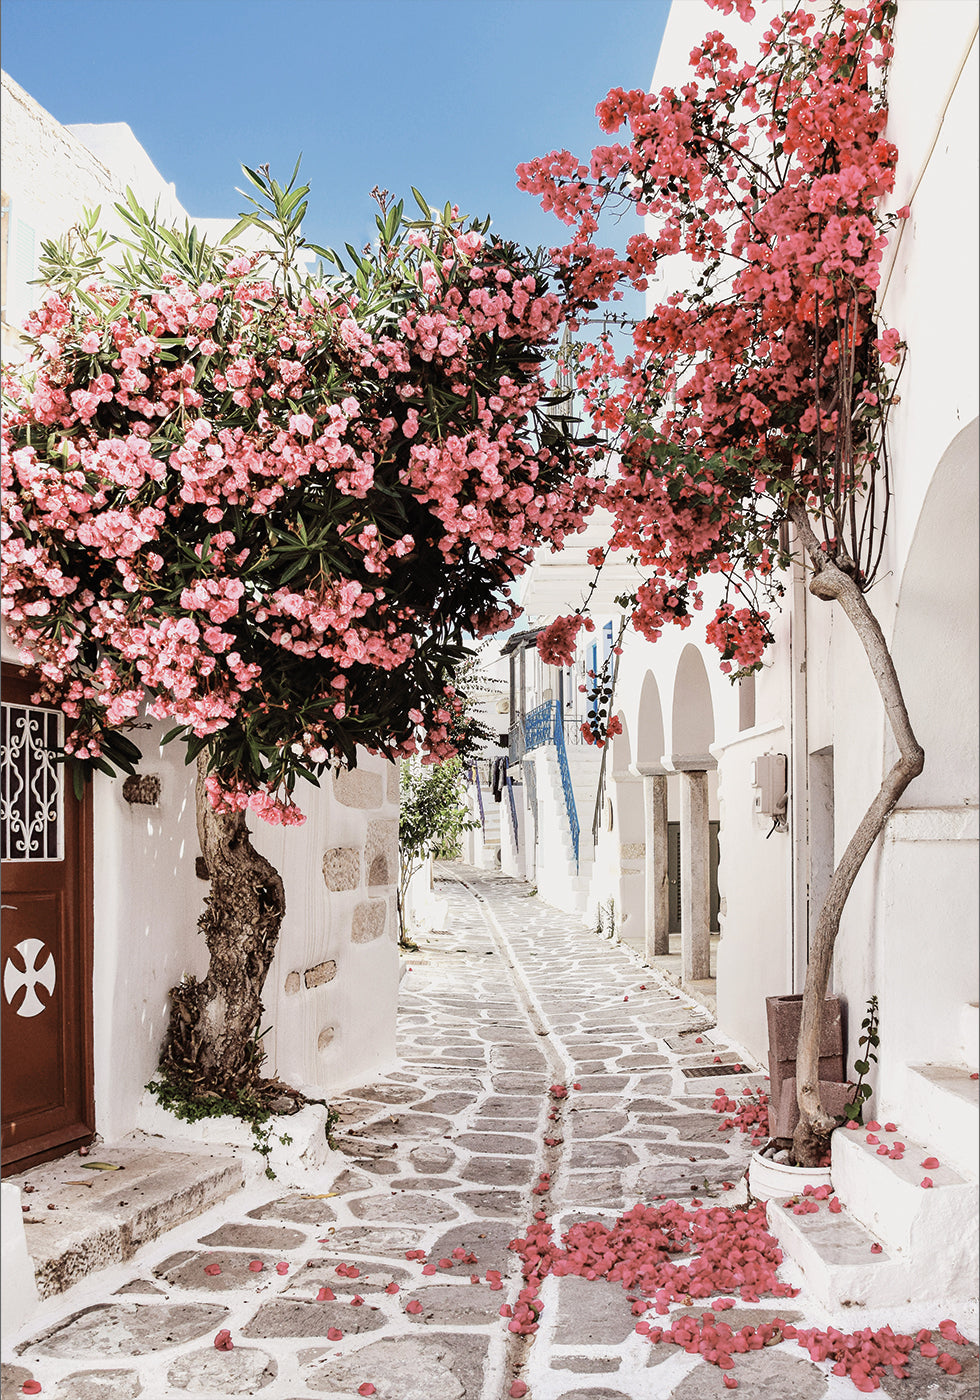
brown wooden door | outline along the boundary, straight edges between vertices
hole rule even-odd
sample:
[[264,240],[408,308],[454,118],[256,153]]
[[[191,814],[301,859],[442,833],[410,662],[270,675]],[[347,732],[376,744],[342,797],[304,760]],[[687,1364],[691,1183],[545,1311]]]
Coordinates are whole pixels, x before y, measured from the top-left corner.
[[51,763],[48,746],[60,743],[63,720],[56,710],[31,705],[32,684],[14,668],[3,666],[3,766],[0,787],[0,841],[2,848],[2,949],[0,953],[0,1019],[2,1023],[2,1170],[4,1175],[64,1154],[92,1137],[94,1129],[92,1046],[92,877],[90,789],[80,804],[75,798],[64,766]]

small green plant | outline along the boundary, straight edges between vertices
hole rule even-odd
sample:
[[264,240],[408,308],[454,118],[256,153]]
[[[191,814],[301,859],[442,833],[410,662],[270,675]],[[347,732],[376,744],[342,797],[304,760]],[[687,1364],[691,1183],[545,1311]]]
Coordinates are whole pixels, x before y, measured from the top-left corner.
[[[196,1091],[189,1080],[182,1080],[168,1072],[159,1071],[159,1077],[146,1084],[146,1089],[153,1094],[164,1109],[183,1121],[191,1123],[207,1118],[233,1116],[245,1122],[251,1128],[255,1149],[265,1160],[265,1175],[272,1180],[277,1176],[269,1162],[273,1136],[271,1124],[272,1112],[245,1090],[237,1099],[210,1091]],[[276,1135],[281,1145],[288,1146],[293,1140],[288,1134]]]
[[336,1150],[337,1146],[334,1134],[340,1121],[340,1115],[337,1109],[330,1106],[327,1110],[327,1119],[325,1131],[328,1145],[332,1150]]
[[871,1062],[878,1063],[876,1051],[880,1043],[878,1032],[878,1006],[877,997],[872,995],[867,1002],[867,1014],[862,1023],[863,1034],[859,1037],[858,1044],[865,1047],[864,1058],[857,1059],[853,1065],[859,1076],[852,1099],[844,1108],[845,1119],[861,1123],[863,1116],[863,1105],[871,1095],[873,1089],[864,1079],[870,1072]]
[[400,947],[417,951],[417,945],[409,938],[405,924],[405,910],[408,888],[414,874],[421,870],[428,857],[451,858],[459,852],[462,834],[479,826],[479,822],[468,812],[464,801],[462,763],[459,757],[452,757],[437,765],[425,766],[417,762],[402,762],[400,776],[399,857],[398,909],[400,924]]

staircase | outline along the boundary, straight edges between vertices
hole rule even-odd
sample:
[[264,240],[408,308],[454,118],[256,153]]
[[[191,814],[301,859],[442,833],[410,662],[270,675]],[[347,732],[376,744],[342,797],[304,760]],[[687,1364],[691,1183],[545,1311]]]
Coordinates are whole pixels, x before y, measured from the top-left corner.
[[[878,1143],[869,1143],[867,1128],[855,1130],[838,1130],[832,1137],[832,1190],[845,1208],[835,1216],[822,1201],[814,1214],[794,1215],[792,1205],[771,1200],[767,1205],[769,1228],[787,1256],[798,1266],[821,1303],[831,1312],[847,1306],[892,1307],[911,1302],[945,1304],[975,1298],[980,1254],[978,1247],[978,1184],[942,1162],[941,1151],[911,1140],[906,1134],[871,1133],[883,1143],[902,1141],[907,1151],[900,1161],[878,1154]],[[926,1169],[921,1163],[936,1156],[941,1166]],[[922,1187],[922,1180],[931,1180],[932,1187]]]
[[591,825],[601,754],[593,748],[583,745],[571,745],[566,749],[569,776],[580,829],[577,863],[557,751],[552,743],[534,749],[526,758],[535,762],[538,805],[538,847],[536,877],[539,893],[547,902],[568,913],[582,914],[586,911],[593,866]]
[[[832,1136],[832,1190],[845,1208],[832,1215],[824,1202],[816,1212],[794,1216],[792,1206],[773,1201],[767,1205],[770,1229],[828,1310],[851,1304],[888,1307],[910,1302],[975,1300],[980,1262],[980,1188],[978,1184],[978,1131],[977,1006],[972,1003],[961,1008],[961,1064],[907,1064],[900,1108],[894,1110],[894,1130],[840,1129]],[[901,1160],[879,1153],[880,1146],[904,1143]],[[926,1159],[940,1165],[925,1167]]]

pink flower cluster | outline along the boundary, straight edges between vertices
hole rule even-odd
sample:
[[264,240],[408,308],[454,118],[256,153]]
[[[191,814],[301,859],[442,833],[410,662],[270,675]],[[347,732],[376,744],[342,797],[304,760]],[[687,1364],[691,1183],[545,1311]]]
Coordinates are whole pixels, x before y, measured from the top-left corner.
[[[894,386],[885,369],[901,358],[900,334],[877,324],[875,297],[888,236],[899,217],[882,213],[882,201],[893,189],[897,150],[887,139],[884,74],[891,52],[889,5],[876,0],[863,8],[833,7],[823,25],[799,6],[771,19],[752,62],[741,61],[733,43],[715,29],[691,52],[688,82],[654,93],[614,88],[596,109],[604,132],[627,130],[627,140],[597,147],[587,162],[560,150],[518,167],[519,184],[573,229],[569,243],[552,250],[572,322],[630,287],[645,291],[662,260],[679,255],[693,263],[699,284],[661,299],[634,328],[632,352],[622,357],[606,332],[566,353],[566,361],[597,433],[619,449],[619,468],[602,497],[615,519],[613,546],[631,551],[652,577],[641,589],[632,623],[654,641],[668,620],[687,627],[701,599],[694,581],[706,571],[722,572],[746,606],[725,602],[707,628],[726,672],[756,669],[771,638],[762,597],[778,597],[779,524],[792,497],[832,524],[825,534],[844,539],[843,522],[879,468],[881,427]],[[620,254],[597,243],[600,212],[607,207],[634,212],[649,221]],[[717,8],[749,20],[755,12],[749,0],[709,0]]]
[[461,702],[449,680],[462,634],[484,635],[509,625],[516,612],[507,590],[542,541],[556,546],[582,527],[599,490],[588,474],[593,452],[542,434],[540,352],[561,322],[561,304],[533,259],[456,221],[414,231],[401,242],[395,293],[388,252],[378,259],[377,282],[402,308],[396,318],[347,278],[309,282],[291,299],[258,273],[253,255],[236,255],[195,286],[173,265],[150,290],[115,274],[90,275],[82,292],[52,288],[25,325],[36,354],[26,373],[6,375],[3,435],[3,615],[12,637],[41,669],[43,698],[62,706],[75,723],[70,745],[78,758],[98,757],[104,734],[140,713],[173,720],[186,738],[206,742],[212,761],[211,798],[222,811],[251,809],[274,823],[297,820],[290,796],[297,776],[315,777],[329,762],[350,761],[355,742],[396,755],[422,748],[432,761],[450,755],[460,736]]
[[588,633],[594,631],[594,621],[580,613],[559,617],[553,621],[540,632],[536,640],[536,647],[542,660],[548,664],[559,666],[571,666],[574,657],[576,637],[583,626]]

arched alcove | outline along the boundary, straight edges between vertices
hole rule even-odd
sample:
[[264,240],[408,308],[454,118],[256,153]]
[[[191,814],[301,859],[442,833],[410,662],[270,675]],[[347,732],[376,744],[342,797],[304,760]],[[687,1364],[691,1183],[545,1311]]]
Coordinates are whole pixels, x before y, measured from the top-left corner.
[[675,759],[707,759],[710,745],[714,740],[714,719],[710,688],[703,658],[695,646],[688,644],[682,651],[675,676],[672,701],[671,752]]
[[902,577],[892,652],[913,728],[926,754],[924,772],[908,787],[899,804],[903,807],[957,808],[978,803],[978,625],[978,556],[976,535],[978,515],[978,419],[974,419],[950,444],[938,464],[924,501]]
[[636,764],[642,770],[660,769],[665,749],[664,720],[658,683],[653,673],[648,671],[641,687],[636,734]]
[[622,726],[622,732],[613,737],[610,756],[611,760],[611,770],[614,775],[624,774],[628,772],[632,759],[632,748],[628,722],[623,712],[619,711],[617,716]]

